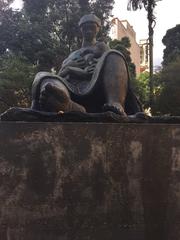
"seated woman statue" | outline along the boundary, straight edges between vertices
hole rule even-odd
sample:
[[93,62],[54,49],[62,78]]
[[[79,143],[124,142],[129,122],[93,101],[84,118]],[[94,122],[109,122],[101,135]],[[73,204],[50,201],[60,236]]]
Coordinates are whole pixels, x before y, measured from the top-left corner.
[[110,49],[105,43],[96,41],[96,36],[100,29],[101,23],[100,19],[92,14],[83,16],[80,20],[79,25],[83,36],[82,47],[78,50],[71,53],[64,61],[58,75],[54,75],[46,72],[41,72],[36,75],[32,88],[32,109],[51,112],[61,112],[76,111],[96,113],[110,111],[122,115],[127,115],[134,114],[142,110],[140,105],[136,97],[131,90],[129,86],[129,77],[127,64],[123,56],[120,52]]

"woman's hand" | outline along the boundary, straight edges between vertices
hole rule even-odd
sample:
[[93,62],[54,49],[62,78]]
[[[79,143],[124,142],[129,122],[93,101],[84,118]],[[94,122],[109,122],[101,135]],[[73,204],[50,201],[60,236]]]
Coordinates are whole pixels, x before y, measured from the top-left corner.
[[75,67],[69,67],[69,72],[70,76],[74,76],[73,75],[80,78],[86,78],[88,76],[88,72],[84,69],[79,68]]
[[94,63],[89,66],[85,68],[86,72],[89,74],[93,74],[96,67],[96,64],[98,63]]
[[80,57],[82,58],[79,58],[75,60],[71,60],[66,63],[63,67],[64,68],[65,66],[65,68],[69,66],[70,67],[74,67],[83,69],[84,68],[85,68],[86,63],[84,59],[85,58]]
[[64,77],[66,77],[70,72],[70,71],[69,67],[67,67],[63,68],[61,71],[60,69],[59,76]]

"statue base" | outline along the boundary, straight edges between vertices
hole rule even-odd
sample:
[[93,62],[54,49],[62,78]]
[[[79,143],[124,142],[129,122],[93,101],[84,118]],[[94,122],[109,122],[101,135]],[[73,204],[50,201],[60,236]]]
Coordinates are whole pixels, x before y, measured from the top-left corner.
[[180,129],[180,125],[163,124],[95,123],[44,123],[0,122],[0,177],[1,181],[0,188],[0,239],[6,240],[33,240],[73,240],[121,240],[180,240],[180,234]]

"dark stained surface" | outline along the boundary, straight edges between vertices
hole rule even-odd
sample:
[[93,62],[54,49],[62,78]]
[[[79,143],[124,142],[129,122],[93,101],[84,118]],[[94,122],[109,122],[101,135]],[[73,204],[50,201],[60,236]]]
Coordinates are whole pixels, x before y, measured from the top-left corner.
[[120,240],[180,240],[180,125],[152,124],[133,124],[77,123],[5,123],[1,122],[0,127],[0,239],[6,240],[47,240]]

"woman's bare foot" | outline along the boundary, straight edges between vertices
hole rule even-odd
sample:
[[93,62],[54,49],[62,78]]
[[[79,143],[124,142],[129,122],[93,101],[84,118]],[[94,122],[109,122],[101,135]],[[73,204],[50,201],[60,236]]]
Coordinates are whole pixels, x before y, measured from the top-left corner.
[[116,102],[112,103],[108,103],[104,104],[103,109],[104,112],[109,111],[113,112],[122,116],[127,116],[127,115],[124,110],[124,109],[120,103]]
[[78,111],[85,112],[85,111],[84,107],[80,106],[80,105],[73,102],[72,101],[68,93],[62,85],[62,87],[49,83],[47,83],[43,88],[41,91],[40,96],[40,100],[39,98],[41,110],[51,112],[58,112],[62,111],[63,112],[74,111]]

